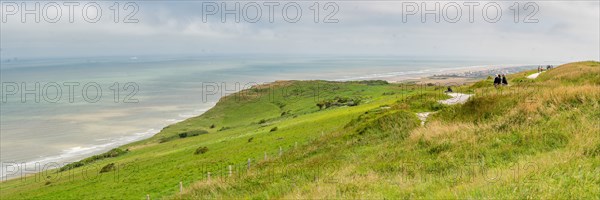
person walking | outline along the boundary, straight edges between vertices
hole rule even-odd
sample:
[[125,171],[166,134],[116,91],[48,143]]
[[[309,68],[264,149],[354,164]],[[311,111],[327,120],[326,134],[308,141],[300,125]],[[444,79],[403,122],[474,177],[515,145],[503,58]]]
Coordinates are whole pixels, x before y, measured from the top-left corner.
[[453,91],[450,86],[446,89],[448,90],[443,92],[445,93],[452,93]]
[[500,74],[497,74],[494,79],[494,87],[498,88],[496,87],[498,87],[499,84],[500,86],[501,82]]
[[501,81],[502,85],[507,86],[508,84],[507,80],[505,76],[505,74],[503,74],[502,77]]

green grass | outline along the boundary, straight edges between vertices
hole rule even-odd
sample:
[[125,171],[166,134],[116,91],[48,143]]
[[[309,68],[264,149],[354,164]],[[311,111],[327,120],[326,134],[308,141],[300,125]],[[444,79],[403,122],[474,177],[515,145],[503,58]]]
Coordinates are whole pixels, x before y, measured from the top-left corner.
[[[564,65],[544,73],[534,80],[523,78],[531,72],[518,73],[508,76],[511,86],[495,89],[488,79],[453,90],[476,94],[466,104],[449,106],[440,105],[437,100],[449,98],[441,92],[446,88],[393,84],[373,81],[363,82],[288,81],[258,86],[224,98],[204,114],[167,127],[151,138],[120,147],[127,153],[92,160],[85,165],[60,172],[50,170],[22,180],[18,179],[3,182],[0,187],[2,199],[72,199],[89,198],[144,199],[148,193],[152,198],[178,199],[233,198],[260,199],[368,198],[512,198],[569,198],[600,199],[600,129],[600,85],[598,77],[600,66],[597,62],[582,62]],[[436,111],[423,127],[414,113]],[[323,109],[316,105],[327,101],[340,104]],[[357,106],[344,104],[347,99],[361,99]],[[184,185],[184,193],[179,193],[179,181]],[[232,177],[228,173],[228,165],[232,166]],[[252,167],[247,170],[248,158]],[[209,171],[212,179],[206,179]],[[195,153],[200,148],[203,153]]]

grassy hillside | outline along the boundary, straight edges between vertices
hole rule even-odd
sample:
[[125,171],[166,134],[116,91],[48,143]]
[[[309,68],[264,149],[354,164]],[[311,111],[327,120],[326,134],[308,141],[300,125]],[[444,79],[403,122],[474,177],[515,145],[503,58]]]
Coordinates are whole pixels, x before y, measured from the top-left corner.
[[[497,89],[487,80],[454,89],[460,92],[476,94],[463,105],[444,106],[436,102],[449,97],[442,93],[445,87],[387,84],[378,81],[360,82],[289,81],[260,86],[223,98],[214,108],[202,115],[167,127],[152,138],[121,147],[116,150],[63,169],[50,170],[30,177],[3,182],[0,187],[2,199],[31,198],[51,199],[64,198],[111,198],[144,199],[148,193],[152,199],[256,198],[260,199],[323,198],[596,198],[600,197],[600,62],[583,62],[564,65],[543,73],[536,80],[525,79],[533,71],[509,75],[510,86]],[[424,126],[420,125],[415,112],[435,111]],[[179,192],[179,181],[183,182],[183,192]]]

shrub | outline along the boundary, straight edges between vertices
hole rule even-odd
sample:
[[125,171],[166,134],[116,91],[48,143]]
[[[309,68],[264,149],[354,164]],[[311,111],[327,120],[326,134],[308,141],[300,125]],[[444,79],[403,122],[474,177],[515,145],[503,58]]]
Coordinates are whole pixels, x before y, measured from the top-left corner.
[[230,127],[222,127],[217,131],[222,131],[230,129]]
[[387,81],[383,80],[364,80],[360,81],[356,81],[357,83],[364,84],[371,86],[378,85],[385,85],[390,84]]
[[108,164],[101,168],[100,173],[103,173],[107,172],[112,171],[116,168],[115,167],[114,163],[109,163],[111,164]]
[[128,150],[123,150],[119,148],[115,148],[107,152],[97,155],[92,156],[84,159],[80,161],[68,164],[60,168],[59,171],[60,172],[64,171],[83,166],[90,163],[107,158],[116,157],[124,154],[128,152]]
[[361,101],[361,97],[352,97],[354,98],[346,97],[342,97],[336,96],[335,98],[323,101],[320,102],[315,105],[320,108],[318,109],[320,110],[338,106],[356,106],[360,104],[362,100]]
[[180,133],[177,135],[181,138],[183,138],[197,136],[202,134],[206,134],[209,132],[205,130],[193,130],[191,131]]
[[215,124],[211,124],[210,127],[212,129],[213,129],[217,126]]
[[321,110],[325,107],[325,103],[324,102],[320,102],[315,105],[320,108],[318,109]]
[[207,152],[208,150],[208,148],[206,147],[200,147],[196,149],[195,152],[196,155],[201,154],[203,154]]
[[248,143],[252,142],[254,138],[252,137],[248,139]]
[[261,119],[259,122],[259,124],[263,124],[267,122],[266,121],[265,119]]
[[164,143],[172,140],[176,138],[178,136],[174,136],[168,137],[163,136],[159,139],[159,143]]
[[270,129],[270,132],[273,132],[278,130],[278,127],[274,127]]

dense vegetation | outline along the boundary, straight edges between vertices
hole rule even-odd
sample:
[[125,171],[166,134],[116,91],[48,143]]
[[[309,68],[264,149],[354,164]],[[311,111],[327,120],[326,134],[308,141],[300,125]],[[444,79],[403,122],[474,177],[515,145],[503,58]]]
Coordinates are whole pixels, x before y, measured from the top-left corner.
[[116,157],[125,154],[129,150],[123,150],[119,148],[115,148],[107,152],[84,159],[79,161],[68,164],[60,168],[59,167],[59,172],[61,172],[75,168],[83,166],[86,164],[92,163],[106,158]]
[[[346,198],[570,198],[592,199],[600,197],[600,68],[599,62],[583,62],[563,65],[542,74],[535,80],[523,78],[534,72],[519,73],[508,76],[511,86],[495,89],[490,80],[452,89],[461,92],[475,94],[466,104],[448,106],[439,104],[437,100],[449,98],[443,94],[444,87],[389,84],[383,81],[346,82],[306,81],[288,81],[259,86],[225,97],[212,109],[202,115],[167,127],[154,137],[120,147],[129,151],[125,154],[94,159],[80,167],[48,171],[24,180],[17,179],[2,183],[0,197],[4,199],[27,198],[61,199],[68,198],[145,198],[147,193],[152,198],[181,199],[199,198],[276,198],[281,199]],[[434,112],[422,127],[415,112]],[[193,137],[179,135],[195,130],[209,130]],[[326,101],[339,103],[325,109],[316,105]],[[361,103],[349,105],[341,102],[347,102],[359,98]],[[183,193],[178,190],[180,180],[184,187]],[[161,142],[164,138],[173,138],[167,142]]]

